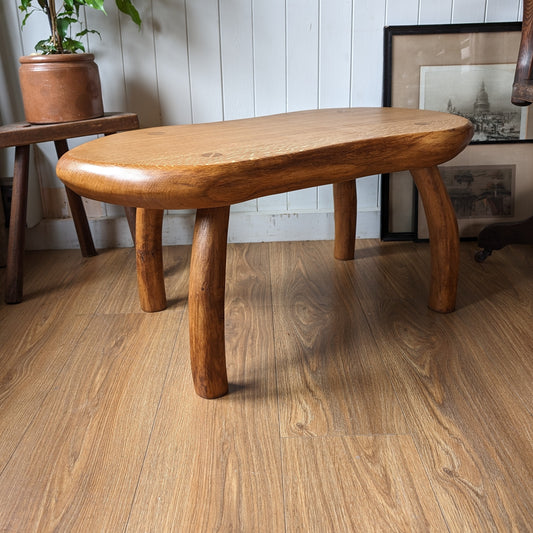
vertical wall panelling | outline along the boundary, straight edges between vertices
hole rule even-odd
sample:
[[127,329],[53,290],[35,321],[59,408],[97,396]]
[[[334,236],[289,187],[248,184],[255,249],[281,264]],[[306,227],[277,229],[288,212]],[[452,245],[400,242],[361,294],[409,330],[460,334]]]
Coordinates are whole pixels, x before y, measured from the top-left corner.
[[453,0],[440,0],[436,2],[433,0],[420,0],[419,19],[419,24],[449,24],[452,18],[453,4]]
[[387,4],[386,19],[386,25],[410,25],[417,24],[420,10],[420,2],[423,0],[405,0],[402,2],[397,2],[393,0],[389,0]]
[[222,72],[224,117],[227,120],[250,117],[254,115],[254,76],[252,26],[252,11],[251,0],[235,0],[230,2],[220,1],[220,32]]
[[217,0],[186,0],[191,94],[192,108],[192,118],[194,123],[198,123],[222,120],[224,118],[222,104],[223,100],[221,74],[220,51],[219,4]]
[[287,43],[287,111],[295,111],[305,109],[315,109],[318,105],[318,60],[319,38],[319,17],[318,12],[319,0],[291,0],[287,5],[286,21]]
[[153,19],[156,63],[158,82],[158,91],[162,125],[191,123],[192,119],[191,98],[189,80],[189,68],[187,44],[187,28],[185,0],[176,0],[172,2],[153,2]]
[[504,1],[500,0],[487,0],[486,18],[485,22],[511,21],[520,20],[521,16],[520,5],[520,0],[508,0]]
[[123,45],[124,74],[126,87],[126,102],[128,110],[138,114],[141,127],[159,126],[161,121],[158,91],[158,83],[154,45],[154,22],[152,14],[152,0],[145,0],[141,3],[137,2],[138,9],[143,22],[140,30],[124,14],[120,14],[119,19]]
[[286,84],[286,53],[285,0],[271,0],[267,3],[263,0],[252,0],[253,28],[254,91],[255,115],[260,116],[285,112],[287,103]]
[[455,0],[453,4],[452,23],[477,23],[484,22],[486,14],[486,10],[487,0]]
[[351,0],[320,0],[320,7],[319,46],[319,107],[321,108],[349,106],[350,100],[352,56],[352,21],[353,17]]
[[385,24],[385,14],[386,0],[356,0],[354,12],[354,35],[352,101],[352,106],[381,106],[382,86],[383,29]]

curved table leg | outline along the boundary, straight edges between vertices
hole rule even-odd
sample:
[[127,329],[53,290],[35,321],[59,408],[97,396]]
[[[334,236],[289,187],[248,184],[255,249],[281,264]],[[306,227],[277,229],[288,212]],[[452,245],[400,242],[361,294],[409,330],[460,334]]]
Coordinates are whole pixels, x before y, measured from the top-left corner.
[[334,248],[334,258],[341,260],[354,260],[357,208],[357,197],[355,180],[351,180],[346,182],[333,184],[334,204],[335,235]]
[[210,399],[220,397],[228,392],[225,356],[224,317],[225,280],[226,264],[227,236],[230,206],[217,208],[197,209],[193,241],[190,271],[189,292],[189,323],[191,366],[195,389],[199,396]]
[[457,222],[454,210],[437,167],[410,170],[420,194],[426,215],[429,233],[431,260],[431,281],[429,301],[429,306],[432,310],[444,313],[452,312],[455,307],[459,267],[459,239]]
[[147,312],[153,312],[160,311],[166,308],[166,299],[164,281],[162,253],[162,236],[163,210],[138,208],[136,214],[136,236],[135,241],[138,288],[141,308]]

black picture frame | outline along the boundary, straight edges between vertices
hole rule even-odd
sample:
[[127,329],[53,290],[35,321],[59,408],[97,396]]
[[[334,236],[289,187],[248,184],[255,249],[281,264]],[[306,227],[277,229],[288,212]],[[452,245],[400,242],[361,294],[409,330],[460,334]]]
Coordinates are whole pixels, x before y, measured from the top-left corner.
[[[510,68],[516,63],[522,22],[504,22],[500,23],[486,23],[404,26],[389,26],[384,28],[384,57],[382,106],[419,108],[422,82],[422,69],[438,75],[441,68],[449,66],[453,75],[459,76],[463,70],[466,74],[475,67],[484,68],[490,65],[497,67],[505,66],[507,80]],[[406,240],[418,240],[418,193],[408,173],[401,175],[381,175],[381,239],[385,241]],[[529,142],[533,141],[533,117],[532,113],[525,128],[527,135],[520,132],[521,138],[499,138],[495,140],[488,137],[472,141],[471,145],[486,144],[498,144],[494,149],[503,150],[506,144]],[[509,104],[512,87],[512,79],[508,84]],[[401,213],[400,223],[391,213]],[[469,55],[463,58],[465,48]],[[517,107],[517,114],[522,109]],[[437,52],[446,51],[444,55]]]

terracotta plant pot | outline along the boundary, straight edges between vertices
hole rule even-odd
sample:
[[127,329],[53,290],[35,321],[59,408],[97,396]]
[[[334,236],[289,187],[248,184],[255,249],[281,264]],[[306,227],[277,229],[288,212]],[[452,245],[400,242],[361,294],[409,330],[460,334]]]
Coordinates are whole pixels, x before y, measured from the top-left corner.
[[93,54],[57,54],[55,55],[33,55],[21,57],[20,62],[19,76],[26,119],[30,123],[43,124],[75,121],[99,117],[103,115],[103,108],[100,79],[98,70]]

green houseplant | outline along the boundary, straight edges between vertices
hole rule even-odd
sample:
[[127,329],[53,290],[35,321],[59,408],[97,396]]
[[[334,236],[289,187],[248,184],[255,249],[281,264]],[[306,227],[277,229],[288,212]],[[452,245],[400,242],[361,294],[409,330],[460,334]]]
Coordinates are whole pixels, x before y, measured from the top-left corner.
[[[28,18],[36,13],[48,21],[50,33],[49,37],[38,42],[35,46],[36,53],[20,58],[19,76],[26,120],[33,123],[55,123],[95,118],[103,115],[103,108],[99,73],[92,54],[87,54],[81,39],[90,32],[100,36],[99,32],[86,26],[84,8],[92,8],[105,14],[104,0],[19,0],[19,8],[23,16],[21,25],[23,29]],[[119,10],[128,15],[135,24],[141,26],[141,19],[137,10],[131,0],[114,0]]]
[[[54,54],[73,53],[86,50],[79,39],[88,33],[100,34],[96,30],[88,29],[85,24],[84,18],[80,12],[81,7],[90,7],[105,13],[104,0],[64,0],[60,8],[55,0],[20,0],[19,9],[24,15],[21,27],[24,27],[29,16],[36,12],[41,12],[47,17],[50,29],[50,37],[38,42],[35,47],[36,51],[45,54]],[[136,25],[141,26],[141,21],[138,11],[130,0],[115,0],[118,9],[129,16]],[[72,24],[77,24],[82,29],[75,34],[76,39],[71,36]]]

